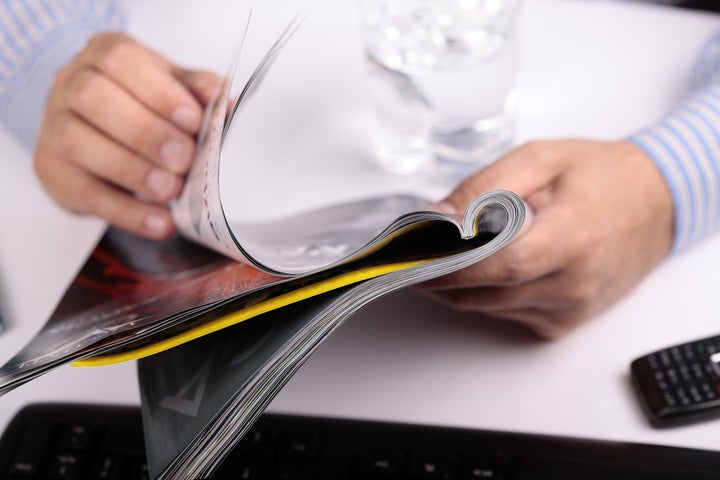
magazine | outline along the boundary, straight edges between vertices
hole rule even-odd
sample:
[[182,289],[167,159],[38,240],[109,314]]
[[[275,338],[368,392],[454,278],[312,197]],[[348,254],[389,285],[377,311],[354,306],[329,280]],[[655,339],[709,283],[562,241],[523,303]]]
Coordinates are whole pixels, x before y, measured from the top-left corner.
[[[212,474],[232,448],[244,435],[268,403],[322,341],[358,309],[392,291],[466,267],[490,255],[510,238],[506,233],[515,230],[508,221],[510,210],[523,206],[506,199],[516,199],[504,192],[494,192],[477,198],[460,228],[450,219],[419,220],[412,230],[398,236],[387,246],[395,261],[401,256],[404,267],[339,287],[233,326],[220,332],[143,359],[138,364],[150,472],[155,479],[205,478]],[[458,233],[465,229],[475,232],[467,239]],[[192,401],[187,398],[187,392],[192,392]],[[418,212],[410,216],[429,214]]]
[[210,476],[264,408],[320,343],[358,309],[390,292],[461,269],[492,255],[511,241],[523,225],[525,214],[524,202],[514,193],[500,190],[485,193],[471,202],[461,217],[423,210],[429,200],[405,194],[360,199],[332,205],[270,221],[229,225],[220,197],[219,178],[220,153],[234,115],[242,114],[242,106],[300,23],[296,18],[266,54],[237,97],[231,96],[232,75],[226,77],[215,99],[206,108],[193,165],[182,193],[171,209],[180,234],[163,241],[147,240],[111,227],[104,234],[42,329],[15,355],[0,368],[0,395],[62,365],[93,367],[137,359],[151,476],[155,479],[196,479]]

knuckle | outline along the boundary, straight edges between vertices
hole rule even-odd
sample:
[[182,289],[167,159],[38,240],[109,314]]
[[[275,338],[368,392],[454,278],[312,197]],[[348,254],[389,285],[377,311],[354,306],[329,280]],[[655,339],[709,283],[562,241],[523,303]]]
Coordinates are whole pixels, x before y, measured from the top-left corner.
[[71,69],[70,65],[65,65],[57,70],[57,71],[53,77],[52,82],[52,89],[57,89],[61,87],[66,81],[71,74]]
[[68,103],[74,110],[83,112],[95,108],[102,101],[101,84],[101,77],[88,69],[85,69],[72,76],[68,89],[66,98]]
[[119,34],[112,32],[100,32],[94,34],[90,36],[86,43],[86,50],[94,52],[99,52],[104,50],[106,45],[115,40],[112,40]]
[[136,43],[131,36],[119,31],[109,31],[105,32],[99,32],[91,35],[86,43],[85,50],[91,52],[95,57],[100,57],[104,56],[106,52],[113,49],[117,44],[131,44]]
[[118,72],[129,67],[132,63],[132,59],[137,48],[136,44],[125,37],[115,37],[113,41],[108,45],[99,59],[100,68],[110,73]]
[[523,154],[525,158],[536,159],[542,159],[547,151],[548,142],[540,140],[531,140],[522,145],[519,149]]
[[78,147],[77,122],[73,116],[65,115],[56,123],[54,139],[55,148],[60,155],[66,158],[72,158],[75,154]]

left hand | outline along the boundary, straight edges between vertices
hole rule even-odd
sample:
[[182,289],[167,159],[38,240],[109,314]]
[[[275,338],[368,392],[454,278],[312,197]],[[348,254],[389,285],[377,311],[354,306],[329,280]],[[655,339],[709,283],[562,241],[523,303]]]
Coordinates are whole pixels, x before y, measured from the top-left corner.
[[49,94],[34,155],[34,165],[37,176],[46,191],[59,205],[72,212],[97,216],[114,225],[142,236],[159,239],[170,236],[175,230],[168,205],[180,192],[194,155],[195,139],[201,124],[203,109],[215,92],[221,79],[210,72],[184,69],[124,33],[106,32],[95,35],[74,59],[58,71]]
[[603,310],[628,292],[670,252],[673,236],[673,208],[669,190],[651,159],[638,147],[628,141],[610,142],[565,140],[537,142],[520,147],[463,182],[437,209],[462,212],[472,198],[488,190],[502,188],[513,191],[522,196],[534,213],[533,223],[512,243],[491,257],[469,268],[422,284],[419,289],[430,296],[461,310],[481,312],[487,316],[521,322],[544,338],[556,338],[567,332],[583,320]]

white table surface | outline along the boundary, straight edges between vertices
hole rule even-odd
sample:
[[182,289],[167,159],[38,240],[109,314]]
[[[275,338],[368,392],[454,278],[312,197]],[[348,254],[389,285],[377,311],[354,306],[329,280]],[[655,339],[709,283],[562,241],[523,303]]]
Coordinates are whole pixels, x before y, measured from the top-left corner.
[[[269,410],[592,437],[717,449],[720,444],[720,421],[660,431],[647,426],[628,384],[628,364],[636,356],[667,345],[720,332],[719,295],[720,238],[715,238],[684,254],[669,259],[626,298],[563,339],[551,342],[539,341],[521,328],[451,311],[408,291],[389,296],[354,317],[319,349],[272,403]],[[720,17],[670,8],[587,1],[526,0],[522,20],[522,101],[520,105],[518,140],[575,136],[617,139],[656,119],[682,96],[693,57],[707,38],[720,29]],[[4,134],[0,135],[0,307],[9,327],[0,337],[0,361],[12,356],[43,324],[104,228],[100,221],[72,216],[60,210],[45,196],[33,175],[29,155]],[[224,70],[230,49],[217,47],[234,44],[245,13],[223,11],[236,2],[133,1],[129,2],[131,32],[157,49],[188,65]],[[25,403],[41,401],[71,401],[139,404],[134,363],[96,369],[60,368],[0,398],[0,429]],[[310,37],[327,40],[316,45],[337,49],[343,59],[327,68],[342,67],[345,81],[361,83],[362,64],[352,3],[326,0],[323,21],[306,20]],[[440,196],[449,188],[429,178],[386,175],[367,159],[370,154],[360,146],[356,154],[323,168],[347,174],[353,181],[335,186],[338,194],[410,189]],[[260,195],[259,187],[249,181],[237,195]],[[292,200],[311,203],[318,198],[313,188]],[[285,205],[275,194],[264,199],[269,210]],[[296,184],[312,179],[286,175],[279,181]],[[262,31],[263,11],[255,14]]]

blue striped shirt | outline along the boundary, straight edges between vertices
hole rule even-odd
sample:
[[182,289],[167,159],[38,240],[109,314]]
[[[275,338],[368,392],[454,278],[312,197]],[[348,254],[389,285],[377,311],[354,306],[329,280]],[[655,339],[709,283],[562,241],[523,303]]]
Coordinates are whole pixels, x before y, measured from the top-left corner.
[[[0,0],[0,123],[30,150],[35,143],[46,97],[55,72],[81,50],[88,38],[95,32],[120,29],[123,25],[123,18],[115,0]],[[681,251],[720,230],[720,34],[709,42],[701,52],[692,77],[690,95],[657,124],[634,134],[629,138],[647,153],[658,167],[671,191],[675,210],[675,233],[673,251]],[[653,0],[657,3],[670,3],[663,0]]]
[[632,135],[630,139],[650,156],[660,171],[670,189],[674,206],[675,231],[673,251],[682,251],[720,230],[720,34],[716,34],[700,52],[690,79],[690,94],[676,106],[658,123]]
[[115,0],[0,0],[0,123],[30,151],[34,147],[46,98],[56,71],[71,60],[83,47],[90,36],[99,31],[117,30],[123,27],[123,16]]

